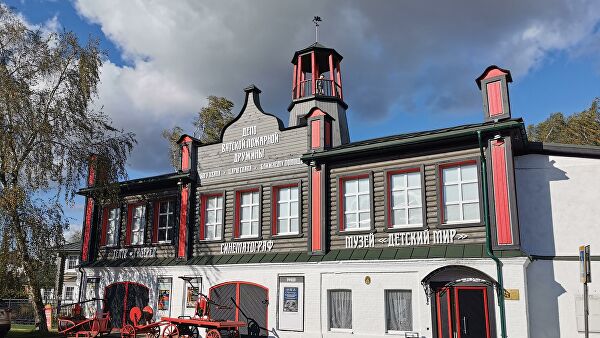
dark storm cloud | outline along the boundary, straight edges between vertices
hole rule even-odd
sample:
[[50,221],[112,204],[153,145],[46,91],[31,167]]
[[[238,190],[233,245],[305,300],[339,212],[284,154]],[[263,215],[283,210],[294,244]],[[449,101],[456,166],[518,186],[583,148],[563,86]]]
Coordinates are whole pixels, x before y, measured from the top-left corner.
[[511,70],[516,81],[538,65],[548,53],[557,50],[586,49],[581,45],[594,42],[589,38],[600,19],[600,7],[592,1],[322,1],[298,1],[138,2],[81,1],[76,5],[83,16],[100,25],[105,35],[120,48],[132,67],[118,67],[110,63],[105,66],[99,102],[121,128],[134,129],[140,142],[130,162],[133,168],[142,171],[148,168],[168,170],[166,144],[159,135],[161,130],[177,124],[192,133],[191,120],[208,95],[226,96],[236,102],[236,114],[243,100],[242,88],[253,82],[264,91],[261,97],[264,109],[279,116],[287,123],[287,108],[291,94],[291,59],[293,52],[314,42],[314,30],[311,20],[314,15],[322,16],[320,42],[336,49],[343,55],[342,70],[345,97],[351,113],[365,121],[382,119],[390,114],[479,114],[481,98],[473,80],[491,63]]

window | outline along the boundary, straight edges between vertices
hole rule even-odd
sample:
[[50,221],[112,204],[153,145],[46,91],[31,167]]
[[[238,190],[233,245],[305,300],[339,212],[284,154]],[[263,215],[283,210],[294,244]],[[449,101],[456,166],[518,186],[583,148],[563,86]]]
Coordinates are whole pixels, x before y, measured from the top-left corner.
[[274,227],[274,234],[281,235],[299,234],[299,189],[297,184],[292,186],[277,187],[273,189],[273,193],[276,199],[275,206],[275,218],[276,223]]
[[67,261],[67,268],[70,269],[76,269],[78,265],[79,257],[75,255],[69,255]]
[[73,298],[74,291],[74,287],[72,286],[69,286],[65,287],[65,300],[72,300]]
[[352,294],[350,290],[329,290],[328,295],[328,303],[329,325],[330,330],[341,329],[352,329]]
[[237,237],[242,238],[251,238],[259,236],[259,190],[254,190],[255,191],[238,192],[237,195],[238,212],[237,216],[239,221],[238,224],[239,228]]
[[479,194],[477,167],[475,162],[470,162],[466,164],[455,165],[441,168],[442,180],[443,210],[443,223],[477,222],[480,221]]
[[119,227],[120,219],[120,208],[111,208],[105,211],[105,230],[106,228],[105,237],[106,235],[104,244],[107,246],[116,246],[118,242]]
[[144,231],[146,223],[146,205],[138,205],[132,208],[131,223],[130,228],[131,226],[131,235],[130,244],[135,245],[140,245],[144,243]]
[[43,296],[44,302],[49,302],[47,301],[52,300],[52,297],[53,289],[43,289],[42,298]]
[[175,223],[174,211],[175,207],[175,201],[165,201],[159,202],[158,213],[157,239],[159,243],[166,243],[171,241],[173,234],[172,234]]
[[218,240],[222,238],[223,214],[223,195],[213,195],[211,196],[203,196],[202,198],[203,208],[201,217],[201,221],[203,224],[201,230],[201,240]]
[[389,214],[388,227],[393,228],[414,227],[423,225],[422,183],[421,178],[421,173],[418,169],[410,172],[393,172],[388,174],[389,194]]
[[363,230],[371,228],[371,208],[370,185],[370,180],[368,176],[367,176],[357,178],[347,179],[341,179],[341,196],[342,210],[343,214],[341,216],[343,221],[340,227],[341,231]]
[[409,290],[386,290],[385,293],[386,327],[386,332],[391,333],[402,331],[412,331],[412,292]]

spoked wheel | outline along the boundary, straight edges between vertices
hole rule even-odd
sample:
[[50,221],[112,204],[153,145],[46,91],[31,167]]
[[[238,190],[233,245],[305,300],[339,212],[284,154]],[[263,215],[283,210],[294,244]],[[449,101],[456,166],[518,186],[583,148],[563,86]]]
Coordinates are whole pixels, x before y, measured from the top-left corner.
[[220,333],[216,329],[212,329],[208,331],[206,335],[206,338],[220,338],[222,337]]
[[132,325],[128,324],[124,326],[121,331],[121,338],[135,338],[136,336],[135,329]]
[[176,324],[170,323],[164,330],[162,336],[162,338],[179,338],[179,330]]
[[187,328],[187,330],[186,334],[182,334],[181,337],[182,338],[198,338],[200,337],[198,327],[189,325]]
[[146,338],[159,338],[160,336],[160,328],[158,327],[153,327],[149,329],[149,330],[146,334]]

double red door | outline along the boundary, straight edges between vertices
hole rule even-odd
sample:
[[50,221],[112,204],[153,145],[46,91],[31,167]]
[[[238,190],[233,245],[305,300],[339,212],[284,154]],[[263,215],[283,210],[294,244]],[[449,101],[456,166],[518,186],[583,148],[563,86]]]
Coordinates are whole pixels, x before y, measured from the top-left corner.
[[435,300],[438,338],[491,338],[490,317],[488,302],[488,290],[487,286],[452,286],[437,289],[435,293]]

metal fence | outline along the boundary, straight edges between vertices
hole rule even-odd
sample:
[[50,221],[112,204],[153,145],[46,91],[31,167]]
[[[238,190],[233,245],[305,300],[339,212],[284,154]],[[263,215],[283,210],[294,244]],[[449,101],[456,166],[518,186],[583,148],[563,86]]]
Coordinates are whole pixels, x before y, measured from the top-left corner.
[[11,322],[18,324],[35,324],[34,310],[32,302],[28,299],[0,299],[0,307],[7,308],[11,308]]

